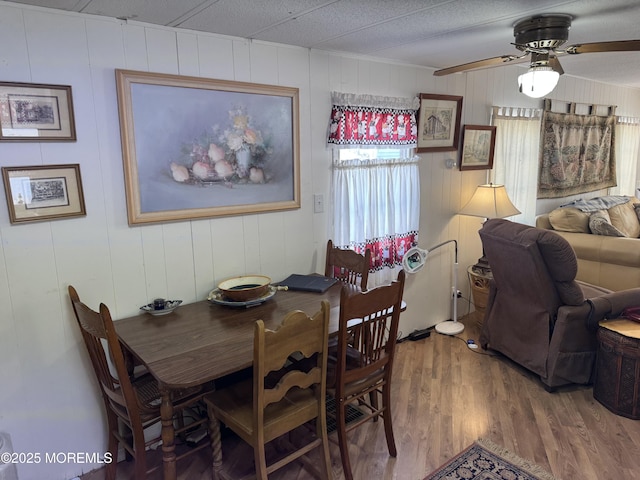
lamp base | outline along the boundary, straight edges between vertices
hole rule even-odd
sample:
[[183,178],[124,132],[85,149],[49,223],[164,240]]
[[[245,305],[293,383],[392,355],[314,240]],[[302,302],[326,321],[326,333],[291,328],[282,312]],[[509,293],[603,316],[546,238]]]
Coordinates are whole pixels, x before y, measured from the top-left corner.
[[471,267],[473,272],[477,274],[483,275],[487,275],[491,273],[491,269],[489,263],[487,259],[484,255],[482,257],[478,259],[477,263],[475,264]]
[[464,332],[464,325],[459,322],[450,320],[439,323],[435,326],[435,330],[439,333],[447,335],[455,335]]

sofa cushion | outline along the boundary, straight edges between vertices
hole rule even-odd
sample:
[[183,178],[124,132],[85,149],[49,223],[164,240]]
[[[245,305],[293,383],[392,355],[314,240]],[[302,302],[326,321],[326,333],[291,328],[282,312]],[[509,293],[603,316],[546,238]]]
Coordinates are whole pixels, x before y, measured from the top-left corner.
[[549,220],[554,230],[577,233],[590,233],[589,226],[589,213],[586,213],[574,207],[559,207],[549,213]]
[[625,237],[626,235],[615,227],[612,224],[607,210],[600,210],[591,214],[589,218],[589,227],[592,234],[619,237]]
[[638,238],[640,235],[640,222],[633,205],[636,199],[623,204],[612,207],[607,210],[609,214],[611,224],[615,227],[627,237],[634,238]]

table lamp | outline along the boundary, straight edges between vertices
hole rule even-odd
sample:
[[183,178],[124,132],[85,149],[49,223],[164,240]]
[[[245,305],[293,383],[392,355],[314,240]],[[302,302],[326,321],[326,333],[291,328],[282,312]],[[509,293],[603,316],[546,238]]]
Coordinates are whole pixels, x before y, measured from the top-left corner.
[[[489,184],[479,185],[469,201],[459,212],[459,214],[480,217],[487,219],[496,218],[504,218],[522,213],[513,205],[509,198],[504,185]],[[484,254],[484,247],[482,256],[472,268],[474,272],[486,275],[492,271]]]

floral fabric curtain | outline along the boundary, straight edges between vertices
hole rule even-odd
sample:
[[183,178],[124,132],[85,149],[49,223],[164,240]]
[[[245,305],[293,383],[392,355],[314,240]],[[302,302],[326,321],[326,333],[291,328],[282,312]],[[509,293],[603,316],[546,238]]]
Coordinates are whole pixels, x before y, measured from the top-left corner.
[[615,134],[616,118],[613,114],[608,116],[568,114],[551,112],[549,103],[543,115],[541,139],[541,153],[538,186],[538,198],[555,198],[589,192],[616,186]]
[[[420,211],[420,184],[418,166],[419,157],[413,154],[417,139],[416,114],[419,107],[419,98],[413,99],[332,93],[333,104],[327,144],[334,148],[333,177],[333,242],[340,248],[350,248],[362,254],[368,247],[373,255],[368,284],[369,288],[391,282],[402,267],[402,260],[406,251],[417,243]],[[375,155],[362,155],[363,159],[340,160],[340,149],[346,149],[377,148]]]
[[419,101],[417,97],[410,99],[391,97],[377,97],[369,95],[360,95],[332,92],[332,100],[333,104],[330,121],[328,140],[328,144],[337,147],[365,146],[374,147],[396,146],[417,147],[417,133],[416,112],[419,107]]

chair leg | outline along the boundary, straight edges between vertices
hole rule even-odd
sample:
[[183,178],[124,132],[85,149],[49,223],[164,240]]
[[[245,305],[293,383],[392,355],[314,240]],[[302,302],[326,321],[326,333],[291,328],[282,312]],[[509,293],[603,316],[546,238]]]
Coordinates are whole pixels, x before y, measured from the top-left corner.
[[[120,431],[127,445],[134,445],[134,439],[133,432],[129,426],[119,421],[120,428],[119,432]],[[128,463],[136,458],[125,448],[125,459]]]
[[346,405],[342,399],[338,399],[336,407],[336,427],[338,438],[341,457],[343,468],[343,472],[346,480],[353,480],[353,476],[351,470],[348,448],[348,443],[346,433]]
[[137,454],[137,456],[135,459],[134,470],[134,476],[135,480],[145,480],[147,475],[146,468],[146,462],[145,455],[145,453]]
[[316,419],[316,436],[321,439],[321,450],[322,459],[320,467],[320,471],[322,474],[324,479],[328,480],[332,478],[331,471],[331,464],[329,446],[326,422],[326,409],[322,411]]
[[258,444],[253,446],[254,450],[254,460],[257,480],[268,480],[266,460],[265,452],[264,447],[264,441],[257,441]]
[[382,387],[383,405],[384,412],[383,417],[385,433],[389,453],[392,457],[396,457],[397,453],[392,426],[392,418],[390,394],[390,385],[388,379]]
[[145,480],[147,474],[146,457],[146,453],[144,433],[142,430],[138,431],[134,430],[133,435],[134,438],[133,449],[135,453],[134,462],[135,460],[134,471],[134,478],[137,480]]
[[118,440],[114,433],[118,428],[118,419],[113,415],[108,413],[108,426],[109,430],[108,441],[108,451],[111,456],[111,462],[106,465],[105,472],[105,476],[106,480],[115,480],[116,478],[118,444]]

